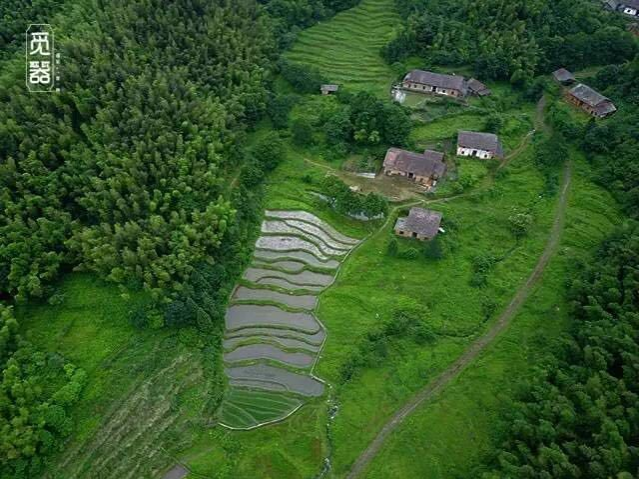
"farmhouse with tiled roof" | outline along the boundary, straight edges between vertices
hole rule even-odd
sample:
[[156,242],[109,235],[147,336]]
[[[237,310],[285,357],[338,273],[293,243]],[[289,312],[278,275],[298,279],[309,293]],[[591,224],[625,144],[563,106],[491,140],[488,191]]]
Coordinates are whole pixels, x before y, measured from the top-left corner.
[[457,155],[462,156],[474,156],[483,159],[502,158],[504,154],[502,146],[497,135],[491,133],[487,133],[464,131],[459,131],[458,138]]
[[408,216],[403,218],[398,218],[394,229],[397,236],[419,239],[421,241],[431,240],[438,234],[442,217],[442,213],[417,207],[412,207]]
[[588,86],[583,84],[578,84],[567,93],[567,97],[569,101],[578,106],[591,115],[598,118],[603,118],[613,114],[616,110],[616,108],[612,101]]
[[467,86],[463,76],[441,74],[428,71],[418,70],[413,70],[406,75],[402,84],[403,88],[412,91],[422,93],[429,93],[439,95],[462,98],[466,96],[467,92]]
[[390,148],[387,152],[383,165],[385,175],[393,176],[402,176],[424,185],[431,186],[435,184],[437,180],[443,177],[446,170],[446,166],[443,153],[431,150],[427,150],[422,154],[412,152],[396,148]]

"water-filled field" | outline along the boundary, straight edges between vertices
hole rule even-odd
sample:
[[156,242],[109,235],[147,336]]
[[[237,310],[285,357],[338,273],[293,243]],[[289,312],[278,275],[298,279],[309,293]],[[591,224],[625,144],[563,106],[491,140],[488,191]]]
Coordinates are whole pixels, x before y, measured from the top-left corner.
[[229,384],[220,413],[221,424],[234,429],[249,429],[285,418],[304,405],[304,399],[321,396],[325,388],[323,382],[311,373],[326,336],[326,332],[313,313],[318,303],[318,295],[333,283],[335,272],[342,260],[359,242],[342,234],[312,214],[302,211],[267,211],[252,263],[244,273],[241,284],[236,287],[225,317],[224,361]]

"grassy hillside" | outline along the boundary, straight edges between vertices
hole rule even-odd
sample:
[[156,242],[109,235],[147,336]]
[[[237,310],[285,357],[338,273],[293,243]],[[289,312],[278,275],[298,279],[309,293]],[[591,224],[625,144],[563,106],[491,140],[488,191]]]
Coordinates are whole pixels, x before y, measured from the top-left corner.
[[511,328],[472,366],[455,383],[432,402],[419,408],[389,440],[364,476],[373,479],[389,477],[426,477],[435,479],[455,477],[479,477],[481,471],[476,469],[477,465],[495,447],[496,425],[502,409],[507,407],[509,395],[513,393],[519,383],[530,374],[566,326],[568,306],[565,297],[565,279],[577,261],[587,259],[590,252],[620,220],[620,214],[611,196],[588,180],[588,165],[583,161],[577,161],[566,226],[559,253],[552,261],[543,278],[543,282],[515,319]]
[[315,26],[301,33],[297,42],[286,57],[293,61],[318,67],[328,80],[354,90],[363,90],[383,94],[387,92],[396,76],[380,56],[379,51],[391,38],[400,21],[395,9],[393,0],[363,0],[358,6],[337,15],[331,20]]
[[173,463],[166,452],[187,443],[191,437],[186,421],[199,420],[207,415],[207,408],[216,390],[211,381],[215,353],[204,349],[195,335],[186,328],[179,333],[163,330],[138,330],[130,324],[128,318],[138,302],[146,300],[143,295],[131,293],[122,296],[118,287],[102,282],[92,275],[73,273],[56,286],[58,305],[32,303],[17,310],[23,335],[41,350],[53,356],[62,356],[87,372],[88,380],[80,401],[73,409],[74,431],[63,452],[52,460],[52,465],[45,477],[58,478],[120,477],[156,478],[163,468]]

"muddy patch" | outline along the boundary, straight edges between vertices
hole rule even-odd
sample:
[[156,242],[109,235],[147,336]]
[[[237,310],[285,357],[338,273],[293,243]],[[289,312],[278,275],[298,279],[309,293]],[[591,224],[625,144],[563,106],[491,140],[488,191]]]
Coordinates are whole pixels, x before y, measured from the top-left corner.
[[269,250],[283,253],[293,251],[303,251],[311,254],[321,261],[327,261],[331,258],[318,248],[315,244],[297,237],[289,236],[261,236],[256,243],[256,248]]
[[292,259],[301,261],[308,265],[319,268],[334,269],[338,268],[339,264],[337,260],[332,259],[325,261],[321,261],[316,257],[309,253],[301,251],[293,251],[287,252],[264,250],[257,249],[254,254],[254,258],[261,260],[259,261],[275,262],[282,259]]
[[[335,255],[343,254],[352,248],[348,245],[340,244],[330,238],[317,227],[313,225],[301,223],[303,228],[299,228],[291,225],[284,221],[276,220],[270,220],[263,222],[261,231],[265,234],[278,235],[287,235],[298,236],[314,244],[324,251],[328,254]],[[319,236],[310,232],[314,230],[320,234]]]
[[227,330],[235,330],[252,326],[262,326],[293,329],[314,333],[320,329],[320,325],[316,319],[309,313],[294,312],[289,312],[277,307],[268,305],[242,305],[233,305],[228,308],[225,319]]
[[303,286],[315,286],[326,287],[333,281],[333,277],[329,275],[309,271],[305,271],[298,273],[285,273],[277,270],[250,268],[244,272],[243,278],[248,281],[257,282],[264,278],[276,278],[283,279],[294,285]]
[[233,380],[235,385],[241,385],[237,383],[248,380],[252,382],[256,388],[270,390],[275,386],[279,391],[283,386],[287,391],[310,397],[314,397],[321,396],[324,391],[324,384],[311,376],[291,372],[284,369],[264,364],[256,364],[258,365],[231,367],[226,368],[225,371],[229,378]]
[[251,344],[249,345],[241,346],[230,352],[224,354],[224,361],[228,363],[233,362],[249,361],[254,360],[264,360],[262,359],[277,361],[293,367],[302,368],[307,368],[311,366],[314,360],[313,356],[300,352],[290,352],[284,351],[274,345],[268,344]]
[[268,335],[258,335],[256,336],[250,336],[230,338],[223,341],[223,346],[225,350],[232,350],[247,343],[268,344],[276,344],[281,346],[286,349],[293,350],[301,350],[316,354],[320,349],[319,345],[313,345],[298,339]]
[[328,235],[324,230],[317,226],[298,220],[283,220],[286,224],[298,230],[314,236],[320,239],[329,246],[337,249],[350,250],[353,246],[352,244],[344,243],[337,240]]
[[281,261],[276,261],[267,263],[261,262],[254,260],[250,266],[260,268],[268,268],[281,270],[285,272],[292,273],[297,273],[303,271],[306,266],[303,262],[287,260]]
[[267,335],[271,337],[284,338],[291,338],[308,343],[312,345],[320,346],[323,344],[326,335],[323,329],[321,329],[315,333],[307,333],[299,331],[282,329],[260,328],[247,328],[235,331],[228,331],[226,335],[227,338],[243,338],[251,336]]
[[288,294],[266,289],[252,289],[245,286],[240,286],[234,291],[233,300],[246,302],[253,301],[270,301],[278,303],[291,308],[311,310],[315,308],[317,304],[317,296],[311,295],[300,295]]
[[358,244],[358,240],[347,236],[340,233],[330,225],[314,215],[304,211],[288,211],[268,210],[266,212],[266,216],[272,218],[300,220],[304,221],[319,227],[327,233],[331,237],[343,243],[354,245]]

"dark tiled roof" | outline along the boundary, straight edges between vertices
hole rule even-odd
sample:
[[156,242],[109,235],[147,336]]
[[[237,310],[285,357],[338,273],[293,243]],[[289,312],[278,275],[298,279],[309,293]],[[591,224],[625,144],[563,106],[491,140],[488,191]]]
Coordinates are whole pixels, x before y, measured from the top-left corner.
[[503,150],[498,138],[497,135],[491,133],[487,133],[464,131],[459,131],[458,136],[458,145],[462,147],[482,150],[491,152],[499,157],[503,156]]
[[592,107],[594,107],[605,101],[609,101],[607,98],[588,86],[583,84],[579,84],[570,90],[570,94],[576,98]]
[[398,219],[396,226],[396,229],[400,229],[411,233],[415,233],[432,238],[437,235],[441,223],[442,213],[417,207],[412,207],[408,217]]
[[553,72],[553,76],[557,81],[562,82],[574,81],[576,79],[575,78],[571,72],[564,68],[561,68]]
[[635,9],[639,9],[639,0],[622,0],[617,2],[620,6],[625,6],[630,7]]
[[482,96],[487,95],[491,93],[487,86],[478,80],[473,78],[471,78],[468,82],[468,89],[472,92],[478,94]]
[[424,154],[420,154],[396,148],[390,148],[387,152],[383,167],[427,177],[431,176],[442,177],[446,171],[446,166],[443,160],[445,154],[427,149]]
[[617,110],[615,106],[611,101],[607,100],[597,105],[594,109],[598,116],[605,116],[615,112]]
[[465,92],[466,86],[463,76],[440,74],[432,72],[420,70],[413,70],[405,76],[404,81],[408,81],[443,88],[457,90]]

